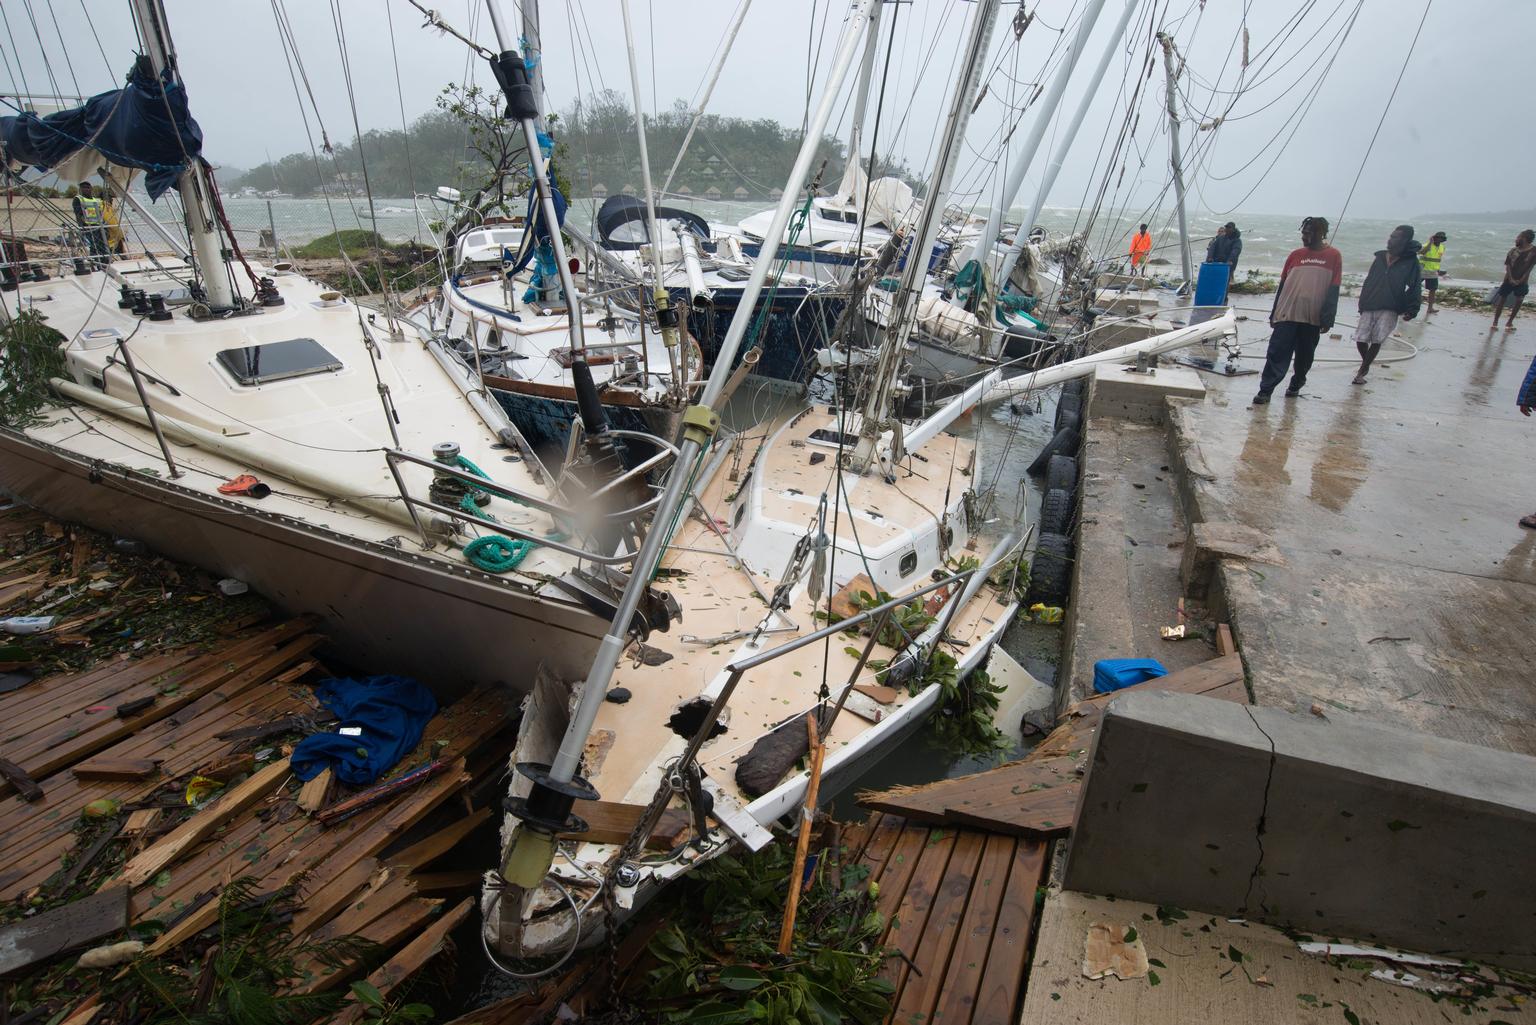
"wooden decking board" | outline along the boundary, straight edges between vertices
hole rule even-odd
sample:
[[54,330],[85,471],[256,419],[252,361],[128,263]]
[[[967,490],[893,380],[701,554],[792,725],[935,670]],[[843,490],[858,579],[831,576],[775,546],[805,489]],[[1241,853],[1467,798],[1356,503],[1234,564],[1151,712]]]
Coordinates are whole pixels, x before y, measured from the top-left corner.
[[871,838],[859,860],[881,884],[876,908],[887,919],[882,944],[907,955],[890,957],[879,974],[894,986],[887,1025],[1012,1025],[1022,989],[1033,923],[1036,890],[1045,877],[1047,844],[974,829],[944,830],[907,822],[892,814],[877,814],[870,818]]
[[[135,783],[96,783],[78,780],[68,773],[58,773],[44,782],[45,798],[32,806],[21,804],[16,797],[0,800],[0,834],[10,838],[0,859],[0,898],[17,895],[47,878],[57,869],[58,858],[74,846],[73,822],[88,802],[105,796],[125,801],[137,800],[160,786],[157,780]],[[180,776],[217,755],[220,743],[188,738],[199,729],[213,729],[213,717],[205,722],[194,721],[156,724],[153,749],[164,751],[167,760],[161,767],[169,777]],[[288,695],[257,692],[241,699],[281,709]],[[217,716],[217,701],[211,699],[210,716]]]
[[[41,824],[58,828],[60,818],[72,819],[88,801],[101,797],[133,799],[154,789],[156,784],[112,784],[77,780],[70,772],[60,772],[43,780],[44,800],[35,805],[19,802],[15,797],[0,799],[0,833],[10,838],[4,856],[6,863],[18,858],[26,850],[18,841]],[[115,756],[140,757],[153,753],[163,756],[162,771],[172,778],[192,771],[217,755],[217,744],[201,738],[201,734],[212,728],[222,704],[212,697],[203,711],[190,718],[159,723],[103,753]],[[236,699],[238,708],[281,707],[285,695],[258,692],[241,695]]]
[[1035,893],[1044,877],[1047,861],[1045,844],[1037,841],[1019,841],[1016,847],[987,959],[977,991],[976,1009],[970,1025],[1013,1025],[1017,1020],[1035,913]]
[[956,844],[956,833],[952,830],[924,830],[924,842],[918,857],[918,862],[902,893],[900,902],[887,924],[883,943],[886,947],[902,951],[907,957],[891,957],[879,974],[893,985],[895,993],[899,994],[910,970],[908,959],[915,959],[922,937],[935,902],[941,894],[947,868]]
[[976,872],[986,841],[984,834],[968,830],[958,834],[916,948],[910,955],[915,963],[922,967],[922,975],[915,974],[904,964],[906,975],[897,993],[893,995],[892,1021],[920,1025],[931,1020],[931,1012],[943,989],[954,982],[950,962],[963,918],[975,884]]
[[1001,835],[988,835],[973,881],[964,916],[960,923],[946,976],[928,1020],[938,1025],[965,1025],[970,1022],[978,1004],[978,994],[1001,908],[1003,897],[1018,841]]
[[[21,762],[35,776],[48,775],[106,748],[146,726],[178,712],[201,696],[220,688],[233,692],[269,676],[307,654],[324,641],[319,635],[310,634],[290,640],[275,651],[247,664],[226,663],[221,667],[210,667],[207,672],[190,674],[174,694],[167,694],[152,707],[130,718],[120,719],[108,712],[97,715],[97,722],[86,723],[81,729],[56,727],[46,735],[29,744],[18,745],[26,751]],[[154,693],[163,685],[146,683],[140,687],[145,693]]]

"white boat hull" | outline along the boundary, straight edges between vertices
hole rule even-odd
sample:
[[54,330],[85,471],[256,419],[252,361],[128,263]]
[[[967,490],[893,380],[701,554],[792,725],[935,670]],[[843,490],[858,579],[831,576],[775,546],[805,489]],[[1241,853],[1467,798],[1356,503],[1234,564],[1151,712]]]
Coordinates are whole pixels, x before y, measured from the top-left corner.
[[153,550],[220,575],[241,579],[286,612],[314,614],[337,653],[361,671],[417,676],[445,699],[480,684],[499,683],[516,692],[527,691],[540,658],[564,679],[579,679],[588,668],[606,624],[574,603],[548,598],[491,574],[346,535],[288,517],[255,511],[248,503],[221,499],[134,470],[100,464],[10,430],[0,430],[0,489],[55,516],[116,535],[141,540]]

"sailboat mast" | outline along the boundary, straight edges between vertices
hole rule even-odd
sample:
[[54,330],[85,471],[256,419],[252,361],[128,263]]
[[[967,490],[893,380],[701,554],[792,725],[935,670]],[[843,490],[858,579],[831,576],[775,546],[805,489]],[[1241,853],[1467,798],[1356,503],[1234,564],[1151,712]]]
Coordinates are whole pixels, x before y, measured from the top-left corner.
[[712,406],[720,399],[793,210],[800,204],[799,196],[816,156],[817,144],[825,130],[875,0],[864,0],[852,10],[821,100],[813,116],[762,247],[698,403],[684,413],[684,431],[677,460],[654,514],[611,627],[600,645],[579,702],[553,764],[549,777],[558,784],[574,778],[591,727],[608,691],[614,669],[628,641],[630,626],[646,586],[668,542],[668,529],[690,485],[690,470],[717,429],[719,414]]
[[[954,84],[946,126],[936,157],[918,224],[907,253],[900,286],[893,301],[875,374],[864,408],[859,440],[849,464],[855,472],[863,473],[875,457],[893,393],[905,356],[905,349],[927,272],[928,261],[941,224],[945,197],[975,100],[1000,5],[999,0],[977,0],[972,9],[967,48],[960,64],[964,70]],[[899,446],[892,446],[893,457],[900,458]]]
[[630,76],[647,219],[647,228],[653,271],[653,299],[656,306],[658,323],[672,364],[672,387],[679,398],[685,397],[687,360],[679,347],[679,314],[670,305],[670,298],[665,286],[662,254],[663,240],[657,219],[640,88],[640,82],[629,0],[620,0]]
[[1177,216],[1179,228],[1181,264],[1184,281],[1188,283],[1194,281],[1188,235],[1185,200],[1185,188],[1181,160],[1180,136],[1176,97],[1176,74],[1173,64],[1173,40],[1166,32],[1158,32],[1158,39],[1163,49],[1166,80],[1166,102],[1170,128],[1170,155],[1172,176],[1175,190]]
[[1121,14],[1089,81],[1073,117],[1064,131],[1044,172],[1033,202],[1002,262],[997,279],[999,292],[1003,290],[1027,242],[1029,233],[1033,228],[1075,138],[1092,104],[1112,58],[1119,48],[1120,41],[1139,0],[1125,0]]
[[544,78],[542,64],[542,44],[541,40],[539,6],[538,0],[522,0],[520,5],[522,20],[522,50],[526,64],[531,65],[528,70],[530,84],[533,89],[534,103],[539,112],[539,121],[542,127],[544,119]]
[[[868,99],[879,40],[881,3],[876,0],[870,18],[855,96],[853,113],[847,152],[847,164],[857,166],[862,160],[862,138]],[[859,195],[851,197],[862,211],[863,196]],[[857,174],[850,178],[845,171],[845,181],[857,181]]]
[[[513,101],[509,98],[508,117],[518,120],[522,129],[530,163],[530,173],[550,239],[567,308],[572,349],[581,356],[584,365],[586,351],[581,301],[567,257],[553,195],[553,187],[548,176],[539,141],[537,100],[531,85],[525,85],[529,95],[519,93],[524,109],[512,109]],[[485,0],[500,50],[494,62],[499,78],[506,74],[509,81],[527,80],[526,64],[514,45],[501,18],[497,0]]]
[[750,0],[741,0],[734,18],[727,30],[723,45],[709,73],[705,88],[676,155],[661,188],[662,194],[668,191],[707,107],[725,64],[729,57],[742,24],[750,7]]
[[[1001,192],[989,212],[987,221],[968,258],[988,264],[1000,234],[1004,215],[1016,199],[1052,119],[1105,0],[1089,0],[1074,35],[1046,94],[1040,103],[1030,130],[1010,164]],[[1020,233],[1026,237],[1034,225],[1027,222],[1020,225]],[[998,290],[1002,289],[1005,279],[999,277]]]
[[[212,184],[200,160],[193,160],[181,174],[177,186],[182,201],[195,264],[200,271],[209,306],[215,310],[228,310],[236,307],[239,303],[228,268],[222,239],[211,203]],[[161,0],[131,0],[135,18],[157,81],[168,67],[179,77],[176,67],[175,53]]]

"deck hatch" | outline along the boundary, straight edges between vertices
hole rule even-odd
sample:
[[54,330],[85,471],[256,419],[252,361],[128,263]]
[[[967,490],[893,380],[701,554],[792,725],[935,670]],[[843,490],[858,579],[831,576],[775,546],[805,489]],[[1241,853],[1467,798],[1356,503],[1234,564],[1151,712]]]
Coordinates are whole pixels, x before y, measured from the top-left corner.
[[313,338],[297,338],[283,341],[218,351],[216,358],[220,365],[242,385],[251,386],[316,374],[342,370],[343,364]]

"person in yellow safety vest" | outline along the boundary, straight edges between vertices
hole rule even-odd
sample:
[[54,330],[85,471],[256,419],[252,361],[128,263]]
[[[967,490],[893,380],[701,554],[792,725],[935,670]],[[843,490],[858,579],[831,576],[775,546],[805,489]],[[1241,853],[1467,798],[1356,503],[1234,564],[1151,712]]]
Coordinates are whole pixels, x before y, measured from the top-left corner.
[[105,221],[105,202],[95,195],[92,185],[88,182],[81,182],[79,188],[79,193],[74,199],[72,204],[74,213],[94,262],[102,264],[110,259],[107,248]]
[[1419,259],[1423,275],[1423,285],[1427,295],[1426,317],[1433,313],[1439,277],[1447,276],[1440,266],[1448,237],[1445,232],[1439,231],[1433,234],[1429,242],[1420,250]]
[[1148,230],[1148,225],[1143,223],[1133,237],[1130,248],[1131,269],[1133,274],[1145,274],[1148,257],[1152,247],[1152,240]]

